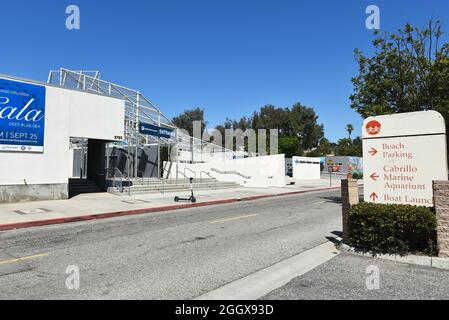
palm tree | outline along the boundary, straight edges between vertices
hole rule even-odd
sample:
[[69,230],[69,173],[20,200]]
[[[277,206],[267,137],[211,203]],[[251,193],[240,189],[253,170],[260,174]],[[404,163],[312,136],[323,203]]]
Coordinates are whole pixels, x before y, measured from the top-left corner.
[[351,137],[352,133],[354,130],[354,128],[352,124],[348,124],[347,123],[346,130],[349,134],[349,139],[352,140]]

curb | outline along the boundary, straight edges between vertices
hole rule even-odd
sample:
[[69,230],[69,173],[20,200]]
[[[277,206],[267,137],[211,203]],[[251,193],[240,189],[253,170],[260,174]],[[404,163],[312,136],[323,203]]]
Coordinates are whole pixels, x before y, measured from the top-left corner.
[[94,220],[98,220],[144,214],[169,211],[217,205],[249,201],[286,196],[296,195],[315,192],[335,190],[340,189],[340,187],[331,187],[325,188],[275,194],[226,199],[191,204],[177,205],[172,205],[153,208],[130,210],[98,214],[92,214],[72,217],[43,220],[24,222],[0,225],[0,231],[4,231],[21,229],[51,225],[64,224]]
[[348,253],[364,257],[375,258],[396,262],[408,264],[428,267],[432,268],[445,270],[449,270],[449,258],[443,258],[426,256],[422,256],[410,255],[402,257],[398,255],[380,255],[374,256],[368,253],[364,253],[356,252],[355,248],[345,244],[340,243],[337,248]]

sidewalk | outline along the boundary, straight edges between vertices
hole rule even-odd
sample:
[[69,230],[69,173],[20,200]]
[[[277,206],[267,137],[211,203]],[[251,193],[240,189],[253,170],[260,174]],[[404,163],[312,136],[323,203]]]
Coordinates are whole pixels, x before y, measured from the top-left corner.
[[136,195],[132,196],[124,195],[119,196],[106,193],[81,195],[68,200],[46,201],[6,204],[0,204],[0,231],[46,225],[107,218],[130,215],[164,211],[241,201],[247,201],[262,198],[280,196],[288,194],[302,193],[340,188],[340,181],[334,181],[331,189],[328,180],[316,180],[312,181],[297,181],[296,185],[281,187],[259,188],[241,188],[229,190],[204,190],[196,192],[197,204],[185,203],[175,203],[173,199],[176,195],[181,196],[188,196],[188,191],[183,194],[168,193],[163,194]]
[[[341,253],[337,257],[294,279],[287,284],[273,291],[260,300],[449,300],[449,271],[435,269],[428,267],[407,264],[370,257],[364,257],[347,253]],[[378,270],[378,286],[376,286],[373,270]]]

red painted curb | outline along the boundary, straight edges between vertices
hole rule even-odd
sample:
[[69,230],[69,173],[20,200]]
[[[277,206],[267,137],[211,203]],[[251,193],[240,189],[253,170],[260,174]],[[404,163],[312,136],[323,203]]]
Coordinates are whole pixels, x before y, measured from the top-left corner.
[[144,214],[192,208],[239,202],[256,200],[276,197],[296,195],[308,193],[339,189],[341,187],[333,187],[331,188],[324,188],[284,193],[267,195],[254,196],[248,197],[217,200],[199,203],[178,205],[174,205],[152,208],[132,210],[122,211],[100,214],[94,214],[64,218],[60,218],[36,221],[32,221],[19,223],[0,225],[0,231],[4,231],[51,225],[62,224],[85,221],[106,219],[110,218]]

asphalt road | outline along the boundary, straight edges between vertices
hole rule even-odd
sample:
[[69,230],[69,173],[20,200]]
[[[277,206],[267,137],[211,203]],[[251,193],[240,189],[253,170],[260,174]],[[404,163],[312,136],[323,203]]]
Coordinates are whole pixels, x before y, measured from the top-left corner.
[[[449,271],[400,263],[379,259],[363,257],[349,254],[342,254],[304,275],[293,280],[286,285],[272,292],[262,299],[266,300],[398,300],[449,300]],[[373,286],[373,267],[377,268],[379,276],[378,286]],[[370,286],[366,286],[367,278]]]
[[[340,191],[323,192],[161,213],[4,232],[0,234],[0,299],[188,299],[196,297],[323,243],[327,241],[326,237],[335,236],[332,232],[341,231],[341,206],[339,196]],[[68,290],[66,286],[66,271],[69,266],[76,266],[80,271],[80,290]]]

